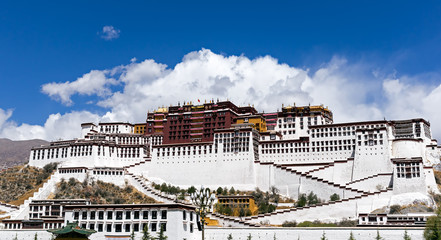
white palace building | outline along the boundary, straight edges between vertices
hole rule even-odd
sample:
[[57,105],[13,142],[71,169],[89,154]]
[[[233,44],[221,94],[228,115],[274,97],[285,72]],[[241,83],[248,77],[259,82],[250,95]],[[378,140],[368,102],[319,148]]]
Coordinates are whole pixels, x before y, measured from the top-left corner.
[[253,226],[266,221],[277,226],[288,220],[304,221],[309,220],[336,221],[344,218],[357,219],[360,213],[367,214],[376,209],[396,204],[404,205],[420,201],[430,206],[434,204],[430,193],[439,193],[432,168],[440,162],[441,147],[432,138],[429,121],[422,119],[415,119],[391,121],[387,120],[343,123],[333,123],[332,111],[322,106],[283,106],[280,111],[269,113],[259,113],[251,106],[239,107],[228,101],[211,101],[200,105],[186,104],[162,108],[148,114],[145,124],[116,123],[83,123],[81,137],[73,140],[51,142],[49,146],[34,147],[30,153],[30,166],[42,167],[51,162],[61,163],[53,179],[74,177],[82,181],[87,175],[92,178],[122,185],[127,181],[141,191],[145,192],[141,180],[159,183],[163,182],[182,187],[203,185],[212,189],[220,187],[231,187],[242,190],[252,190],[257,187],[266,191],[272,186],[278,187],[281,194],[296,199],[299,194],[313,192],[320,198],[327,200],[335,192],[342,200],[307,207],[278,210],[270,214],[247,217],[238,221],[231,221],[227,218],[218,220],[232,226]]

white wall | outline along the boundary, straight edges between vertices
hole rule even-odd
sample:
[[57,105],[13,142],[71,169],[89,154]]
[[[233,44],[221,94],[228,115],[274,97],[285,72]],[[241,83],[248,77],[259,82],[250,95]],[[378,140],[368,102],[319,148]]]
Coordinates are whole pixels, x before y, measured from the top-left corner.
[[[234,240],[246,240],[250,233],[253,239],[266,240],[273,240],[275,235],[277,240],[294,240],[298,239],[305,240],[319,240],[324,232],[328,240],[347,240],[352,232],[355,239],[360,240],[370,240],[375,239],[377,232],[377,228],[371,228],[367,227],[359,228],[268,228],[263,227],[259,228],[206,228],[206,240],[223,240],[227,239],[228,235],[231,234]],[[422,240],[424,230],[421,228],[380,228],[378,230],[382,239],[393,240],[403,240],[404,232],[406,229],[412,240]]]

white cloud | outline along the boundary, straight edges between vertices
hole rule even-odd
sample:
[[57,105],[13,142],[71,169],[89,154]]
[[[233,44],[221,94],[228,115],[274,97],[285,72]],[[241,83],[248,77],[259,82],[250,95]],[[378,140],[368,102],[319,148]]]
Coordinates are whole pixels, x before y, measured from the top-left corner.
[[120,34],[120,30],[115,28],[112,26],[104,26],[101,32],[99,32],[100,37],[106,40],[111,40],[119,38]]
[[10,109],[6,110],[6,111],[0,108],[0,130],[1,128],[7,121],[12,115],[13,111]]
[[[344,58],[336,57],[313,72],[284,64],[269,56],[250,59],[244,56],[224,56],[204,49],[187,54],[173,69],[149,59],[139,62],[132,60],[129,64],[102,71],[94,70],[73,82],[45,84],[42,91],[66,104],[72,103],[71,98],[73,94],[97,95],[102,98],[96,104],[109,110],[101,116],[87,112],[79,112],[62,115],[56,114],[50,116],[43,127],[32,126],[36,136],[41,133],[43,139],[75,137],[80,136],[79,123],[89,121],[116,121],[145,122],[147,112],[161,106],[191,101],[195,104],[199,98],[202,102],[212,99],[230,100],[239,105],[253,104],[260,111],[277,111],[283,103],[292,105],[323,104],[333,110],[335,122],[389,119],[402,119],[420,117],[427,119],[433,123],[432,128],[434,135],[441,137],[441,121],[441,112],[437,110],[437,103],[441,102],[441,86],[422,83],[427,76],[402,76],[398,79],[395,74],[385,77],[375,66],[364,63],[350,63]],[[15,132],[25,139],[28,125],[22,123],[15,131],[3,129],[0,136],[13,136]],[[123,90],[111,93],[109,85],[118,83],[123,86]],[[67,129],[67,125],[76,129],[57,132],[57,128]],[[86,82],[95,82],[86,88]],[[11,116],[3,112],[3,116]],[[0,123],[2,118],[0,113]]]
[[[98,122],[101,116],[85,111],[79,112],[72,112],[61,115],[60,113],[50,114],[43,126],[37,125],[31,125],[24,123],[19,125],[13,121],[8,121],[0,122],[0,136],[6,138],[15,140],[38,139],[52,140],[63,139],[71,139],[79,137],[81,133],[81,128],[80,124],[84,122]],[[0,109],[0,120],[4,111],[4,110]],[[12,111],[10,111],[7,119],[12,115]]]
[[72,82],[67,81],[63,83],[50,83],[42,85],[42,92],[59,101],[66,105],[72,105],[73,103],[70,97],[74,94],[87,95],[97,95],[101,97],[107,96],[112,93],[108,86],[117,84],[115,79],[106,77],[109,73],[109,71],[103,71],[93,70]]

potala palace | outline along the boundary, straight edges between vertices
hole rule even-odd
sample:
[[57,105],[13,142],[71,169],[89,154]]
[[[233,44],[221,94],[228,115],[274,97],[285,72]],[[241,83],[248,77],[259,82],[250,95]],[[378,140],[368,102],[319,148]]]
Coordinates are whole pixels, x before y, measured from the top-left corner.
[[[74,178],[83,181],[86,177],[122,185],[128,182],[142,192],[166,204],[173,204],[174,198],[154,193],[148,186],[150,182],[166,183],[183,188],[202,185],[214,189],[221,187],[231,187],[242,190],[253,190],[257,188],[267,191],[273,186],[279,189],[281,194],[296,199],[300,194],[313,192],[323,200],[335,193],[341,196],[341,200],[300,208],[284,208],[271,213],[239,218],[211,214],[210,218],[218,220],[223,226],[255,228],[263,222],[268,222],[272,225],[280,225],[285,221],[338,221],[344,219],[357,219],[362,214],[368,214],[374,210],[396,204],[403,205],[419,202],[431,206],[435,205],[431,195],[439,192],[434,176],[433,167],[440,162],[441,148],[432,137],[429,121],[423,119],[387,120],[341,123],[334,123],[332,111],[323,106],[282,106],[281,110],[267,113],[259,112],[252,106],[239,107],[229,101],[212,101],[202,104],[186,103],[168,107],[163,107],[148,113],[145,123],[135,124],[119,122],[105,123],[83,123],[81,134],[78,139],[51,142],[48,146],[35,147],[30,151],[29,166],[42,167],[49,163],[58,162],[58,170],[44,186],[25,205],[34,200],[45,200],[54,189],[55,184],[62,179]],[[27,219],[31,215],[28,206],[21,206],[12,217],[16,219]],[[191,207],[183,205],[170,208],[193,211]],[[197,239],[188,235],[185,239]]]

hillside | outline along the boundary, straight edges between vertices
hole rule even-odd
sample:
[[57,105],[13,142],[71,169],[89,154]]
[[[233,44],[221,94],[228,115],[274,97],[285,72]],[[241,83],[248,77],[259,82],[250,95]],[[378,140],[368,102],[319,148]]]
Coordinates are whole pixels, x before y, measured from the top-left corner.
[[13,166],[20,165],[27,163],[29,159],[29,154],[32,147],[49,144],[48,142],[43,140],[36,139],[32,140],[18,141],[14,141],[4,138],[0,138],[0,169],[8,168]]
[[0,201],[10,203],[15,205],[19,205],[26,199],[32,195],[45,181],[52,173],[56,166],[55,164],[48,164],[43,169],[27,166],[16,166],[8,169],[4,171],[0,172]]
[[86,199],[90,200],[92,204],[129,204],[133,203],[137,204],[144,203],[155,203],[155,200],[138,191],[132,186],[128,185],[123,188],[117,186],[111,183],[107,183],[100,181],[92,181],[88,182],[86,181],[82,183],[71,177],[68,181],[62,180],[57,186],[53,199]]

